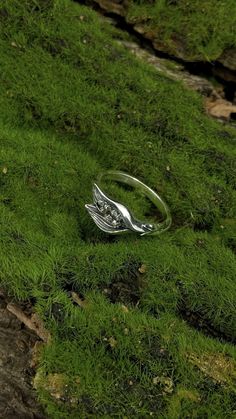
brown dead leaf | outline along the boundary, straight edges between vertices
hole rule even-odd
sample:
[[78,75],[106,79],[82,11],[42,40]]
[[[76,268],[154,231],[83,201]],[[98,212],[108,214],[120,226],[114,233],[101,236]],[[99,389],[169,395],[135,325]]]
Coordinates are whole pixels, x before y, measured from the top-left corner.
[[236,105],[232,104],[232,103],[221,98],[214,99],[210,98],[206,98],[205,101],[205,105],[207,112],[207,113],[216,118],[222,119],[227,121],[231,119],[231,114],[234,113],[236,114]]
[[142,264],[138,269],[138,271],[142,274],[144,274],[147,270],[147,266],[144,264]]
[[108,8],[109,12],[115,13],[119,15],[124,15],[125,10],[124,9],[123,4],[119,4],[115,2],[111,2],[110,0],[97,0],[97,2],[102,9],[107,10]]
[[77,304],[82,308],[86,308],[88,304],[87,301],[83,300],[77,293],[73,292],[71,292],[71,296],[74,302]]

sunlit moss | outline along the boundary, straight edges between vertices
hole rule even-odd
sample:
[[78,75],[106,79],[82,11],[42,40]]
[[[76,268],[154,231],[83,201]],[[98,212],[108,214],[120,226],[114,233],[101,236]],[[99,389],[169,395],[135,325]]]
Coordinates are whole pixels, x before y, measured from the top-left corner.
[[[33,299],[37,310],[52,333],[52,342],[45,347],[39,366],[37,392],[50,417],[146,417],[150,415],[170,418],[176,407],[179,417],[186,417],[193,409],[198,417],[232,416],[235,402],[234,379],[229,377],[230,387],[217,383],[191,360],[187,354],[195,354],[195,359],[201,359],[201,353],[226,357],[230,365],[235,362],[236,317],[235,304],[236,297],[235,224],[236,197],[235,192],[235,131],[208,119],[204,114],[201,98],[181,85],[159,75],[150,67],[137,61],[112,40],[113,30],[100,21],[92,10],[66,1],[31,2],[26,0],[12,3],[2,2],[0,17],[0,64],[0,151],[1,155],[0,176],[0,271],[1,287],[19,299]],[[170,231],[157,238],[141,238],[133,236],[110,238],[97,229],[86,212],[83,204],[91,202],[91,185],[98,173],[107,168],[117,168],[133,174],[158,191],[168,202],[173,218],[173,225]],[[113,186],[113,191],[141,216],[144,208],[150,216],[154,209],[128,191]],[[52,389],[55,378],[63,378],[59,398]],[[83,304],[73,298],[73,292],[77,293]],[[223,376],[227,382],[227,369]]]

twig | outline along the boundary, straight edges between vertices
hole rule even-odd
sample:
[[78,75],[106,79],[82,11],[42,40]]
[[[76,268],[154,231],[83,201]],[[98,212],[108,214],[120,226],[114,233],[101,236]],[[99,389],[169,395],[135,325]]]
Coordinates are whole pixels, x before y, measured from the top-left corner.
[[7,303],[7,310],[13,314],[27,327],[35,332],[40,339],[47,343],[49,342],[51,338],[50,334],[45,328],[42,321],[36,313],[32,314],[31,318],[25,315],[25,314],[20,307],[15,304],[11,303]]

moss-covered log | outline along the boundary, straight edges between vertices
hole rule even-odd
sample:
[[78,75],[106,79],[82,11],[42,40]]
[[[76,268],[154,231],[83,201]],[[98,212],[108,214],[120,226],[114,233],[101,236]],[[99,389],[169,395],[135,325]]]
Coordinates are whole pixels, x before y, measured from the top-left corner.
[[159,50],[175,56],[186,61],[213,61],[217,60],[230,69],[235,71],[236,67],[235,55],[236,51],[236,6],[234,0],[230,0],[216,3],[214,0],[195,0],[191,1],[183,0],[122,0],[118,2],[114,0],[94,0],[104,9],[108,11],[124,17],[126,22],[134,26],[135,30],[143,35],[152,41],[155,48]]

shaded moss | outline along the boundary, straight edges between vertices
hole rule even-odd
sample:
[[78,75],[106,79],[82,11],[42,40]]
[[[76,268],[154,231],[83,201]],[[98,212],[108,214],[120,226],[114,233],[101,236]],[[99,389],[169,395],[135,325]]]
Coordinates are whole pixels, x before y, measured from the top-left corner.
[[190,61],[213,61],[220,57],[225,50],[236,46],[236,9],[235,2],[232,0],[225,2],[216,2],[213,0],[194,0],[190,2],[186,0],[171,1],[167,0],[156,0],[152,1],[144,0],[138,1],[130,1],[125,12],[127,20],[132,23],[143,27],[144,32],[146,32],[148,37],[153,39],[157,46],[167,52]]

